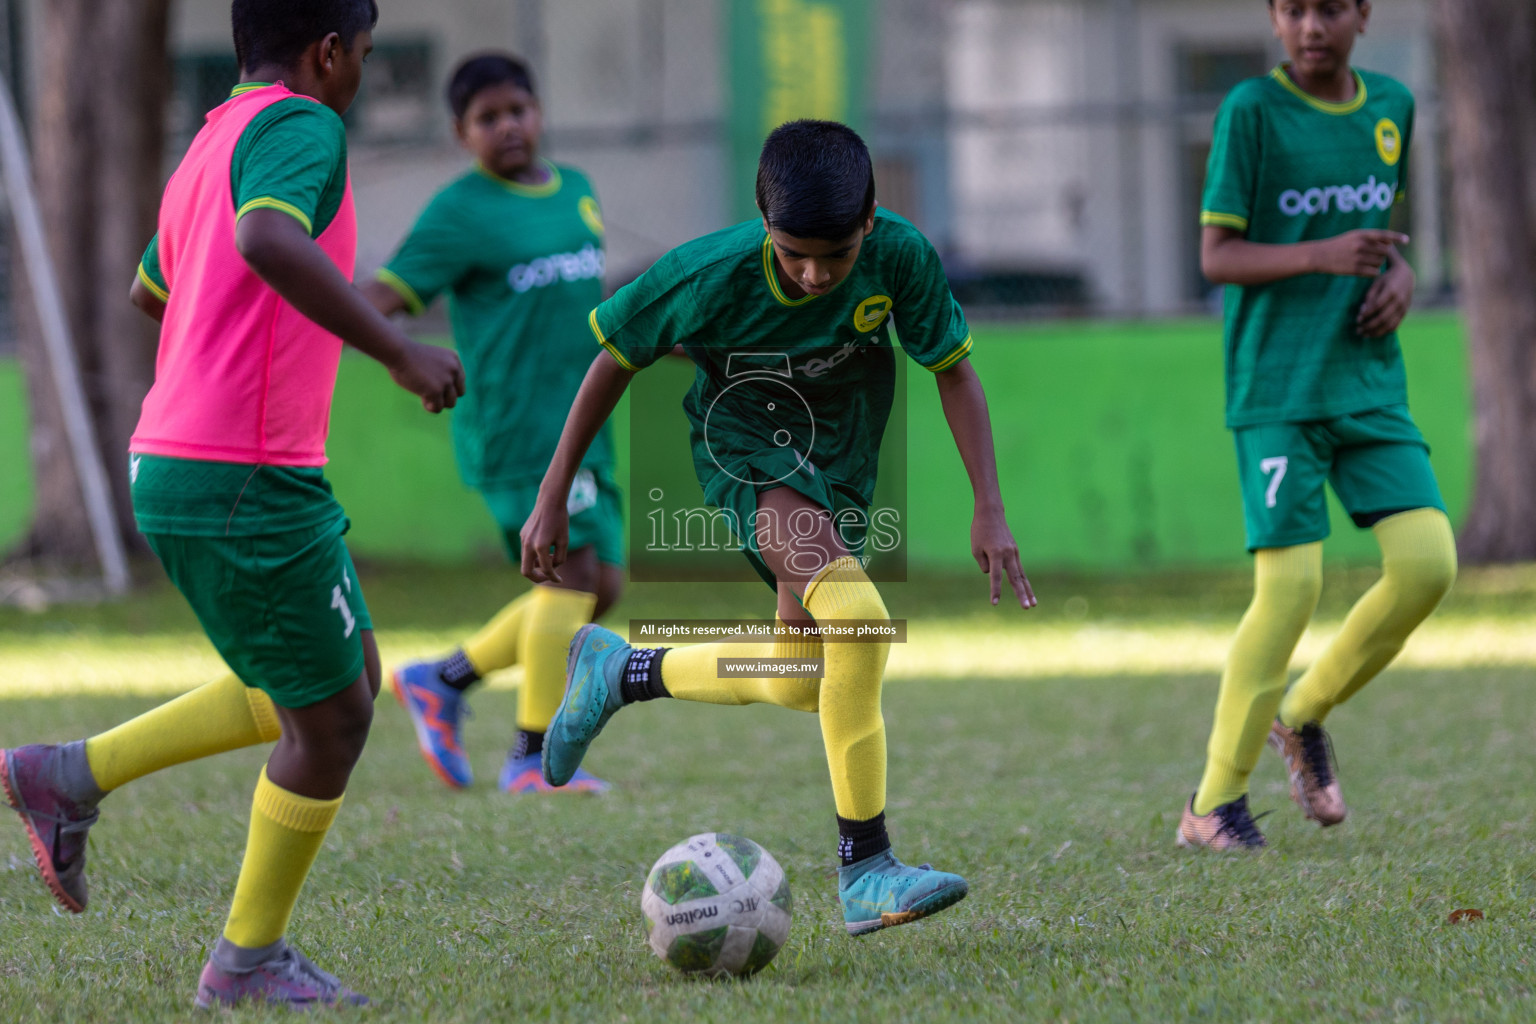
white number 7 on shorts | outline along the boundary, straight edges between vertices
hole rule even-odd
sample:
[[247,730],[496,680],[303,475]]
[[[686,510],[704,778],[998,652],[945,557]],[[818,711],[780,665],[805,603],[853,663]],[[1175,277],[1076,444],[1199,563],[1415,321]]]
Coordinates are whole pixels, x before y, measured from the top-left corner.
[[1270,478],[1265,497],[1266,507],[1271,508],[1275,507],[1277,503],[1277,493],[1281,483],[1285,476],[1288,464],[1288,456],[1279,456],[1261,459],[1260,463],[1260,470]]

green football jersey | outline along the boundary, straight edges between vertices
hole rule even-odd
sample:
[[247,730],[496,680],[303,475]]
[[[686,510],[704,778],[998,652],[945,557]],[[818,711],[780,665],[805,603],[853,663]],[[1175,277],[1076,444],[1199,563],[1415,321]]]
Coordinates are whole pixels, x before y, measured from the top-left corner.
[[[231,192],[238,216],[257,208],[276,209],[296,218],[315,239],[327,229],[337,213],[346,193],[348,160],[345,128],[339,115],[322,104],[307,99],[289,98],[272,104],[256,114],[242,132],[231,160]],[[170,286],[160,265],[157,234],[149,243],[139,265],[138,276],[161,301],[167,300]],[[230,93],[231,98],[270,84],[255,82],[238,84]]]
[[[1403,198],[1414,113],[1414,99],[1406,87],[1385,75],[1356,71],[1356,96],[1346,103],[1323,102],[1303,92],[1280,66],[1266,77],[1247,80],[1233,89],[1217,113],[1200,223],[1236,229],[1254,243],[1288,244],[1330,238],[1357,228],[1387,229],[1395,202]],[[1371,279],[1313,273],[1261,285],[1227,286],[1225,305],[1227,424],[1232,427],[1323,419],[1406,402],[1405,374],[1397,337],[1364,338],[1355,331],[1356,316]]]
[[[585,321],[590,310],[601,300],[605,262],[603,221],[593,189],[580,170],[550,165],[548,182],[532,187],[497,177],[477,166],[446,186],[431,200],[394,256],[378,273],[379,279],[397,291],[414,314],[446,290],[453,337],[466,371],[467,391],[451,413],[455,452],[465,484],[481,490],[513,487],[541,479],[554,452],[567,415],[593,355]],[[605,423],[583,465],[604,470],[613,464],[611,435]]]
[[627,369],[643,369],[681,344],[698,369],[683,406],[690,421],[694,464],[706,497],[718,506],[722,488],[737,481],[763,487],[807,473],[872,503],[880,444],[893,402],[895,367],[890,331],[894,320],[906,355],[932,372],[947,369],[967,357],[972,343],[963,313],[951,295],[939,257],[928,240],[906,220],[881,209],[849,276],[827,295],[788,299],[775,276],[771,246],[761,220],[752,220],[700,238],[667,253],[645,273],[592,312],[590,322],[599,342]]

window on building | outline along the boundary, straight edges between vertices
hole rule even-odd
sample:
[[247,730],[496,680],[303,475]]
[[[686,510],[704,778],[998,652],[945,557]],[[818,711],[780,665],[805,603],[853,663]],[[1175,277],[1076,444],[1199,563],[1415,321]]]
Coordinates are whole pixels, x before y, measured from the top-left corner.
[[1179,145],[1180,149],[1180,220],[1186,297],[1195,302],[1211,302],[1215,287],[1201,273],[1199,258],[1201,228],[1198,222],[1215,113],[1225,95],[1242,80],[1266,74],[1273,62],[1266,44],[1241,45],[1184,44],[1174,50],[1180,109]]
[[[438,130],[438,108],[432,45],[427,39],[385,40],[375,42],[358,96],[344,118],[353,141],[387,143],[421,141],[432,137]],[[168,123],[171,144],[183,149],[202,126],[206,113],[224,101],[239,78],[239,66],[232,52],[224,51],[183,53],[174,57],[172,97]]]

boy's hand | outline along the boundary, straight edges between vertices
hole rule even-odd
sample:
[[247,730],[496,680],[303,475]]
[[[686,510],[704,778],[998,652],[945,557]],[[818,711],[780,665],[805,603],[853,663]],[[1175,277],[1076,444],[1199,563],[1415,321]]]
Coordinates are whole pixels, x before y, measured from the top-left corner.
[[1408,262],[1393,250],[1388,267],[1371,285],[1363,301],[1357,317],[1356,330],[1362,337],[1371,338],[1383,337],[1396,330],[1406,316],[1411,304],[1415,281],[1415,276]]
[[978,509],[973,519],[971,534],[973,555],[982,571],[990,576],[990,595],[992,604],[996,605],[1000,602],[1002,578],[1005,574],[1023,609],[1033,608],[1037,603],[1030,584],[1022,568],[1017,544],[1001,512]]
[[398,356],[386,365],[392,379],[401,387],[419,397],[425,409],[431,413],[438,413],[447,408],[452,408],[465,391],[465,376],[460,360],[453,350],[407,340],[403,341]]
[[1395,231],[1372,229],[1356,229],[1338,236],[1314,243],[1314,272],[1344,276],[1378,277],[1394,246],[1406,244],[1409,240],[1407,236]]
[[541,495],[532,512],[521,528],[521,573],[535,584],[563,582],[556,569],[566,560],[569,537],[569,517],[565,500],[546,502]]

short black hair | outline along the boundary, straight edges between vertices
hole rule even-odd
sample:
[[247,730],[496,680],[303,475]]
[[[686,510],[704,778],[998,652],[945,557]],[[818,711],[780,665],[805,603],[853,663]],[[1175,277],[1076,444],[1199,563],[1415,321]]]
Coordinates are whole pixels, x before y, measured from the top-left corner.
[[491,52],[473,56],[460,63],[451,76],[447,89],[447,100],[454,117],[462,119],[475,96],[485,89],[508,82],[537,97],[531,70],[524,60],[507,53]]
[[232,0],[231,19],[236,56],[243,71],[271,64],[292,68],[306,47],[333,32],[338,34],[344,47],[350,49],[360,31],[371,30],[377,23],[379,12],[376,0]]
[[852,128],[838,122],[804,119],[784,123],[770,133],[761,152],[756,184],[756,202],[769,226],[799,239],[842,240],[857,231],[867,219],[875,201],[875,186],[870,155],[864,141]]

